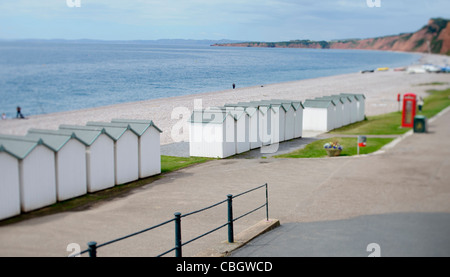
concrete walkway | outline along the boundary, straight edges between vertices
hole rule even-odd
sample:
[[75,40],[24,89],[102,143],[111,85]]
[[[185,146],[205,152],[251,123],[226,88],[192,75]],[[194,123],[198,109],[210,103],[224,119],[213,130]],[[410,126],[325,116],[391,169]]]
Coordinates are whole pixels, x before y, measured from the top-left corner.
[[[448,255],[450,247],[443,234],[448,234],[448,216],[450,208],[450,148],[447,141],[450,136],[450,111],[429,123],[429,132],[424,134],[416,133],[406,137],[393,147],[377,154],[354,157],[345,157],[310,159],[232,159],[216,160],[171,173],[122,197],[103,202],[84,210],[66,212],[0,227],[0,256],[68,256],[73,248],[67,246],[79,245],[84,250],[88,241],[96,241],[100,244],[160,223],[172,218],[175,212],[186,214],[226,199],[227,194],[235,195],[265,183],[269,183],[269,217],[280,221],[282,226],[266,234],[274,234],[269,240],[280,246],[288,233],[290,240],[302,239],[311,251],[291,252],[285,247],[279,248],[275,254],[262,247],[257,251],[248,252],[241,255],[271,256],[324,255],[334,256],[349,255],[359,255],[362,247],[362,255],[367,255],[365,248],[369,242],[380,243],[382,254],[402,255],[406,253],[386,250],[385,244],[402,238],[406,244],[396,244],[399,248],[407,244],[410,255]],[[154,256],[173,247],[173,223],[169,225],[99,249],[98,256]],[[218,206],[203,213],[183,218],[182,225],[183,242],[226,223],[226,206]],[[183,250],[183,256],[193,256],[227,239],[227,230],[224,228],[185,246]],[[236,217],[264,203],[265,191],[259,190],[247,196],[238,197],[234,201],[233,211]],[[235,222],[236,234],[265,219],[265,210],[260,210]],[[436,252],[421,252],[413,247],[413,243],[438,249]],[[377,226],[385,226],[380,229],[386,235],[379,237],[369,231]],[[426,240],[432,237],[443,239],[441,244]],[[351,240],[359,230],[368,236],[356,236],[356,241]],[[440,220],[442,229],[430,228]],[[356,250],[342,251],[344,244]],[[336,244],[332,237],[340,237],[340,242]],[[402,218],[406,220],[402,225],[396,226]]]
[[[308,144],[318,139],[321,139],[327,136],[321,132],[305,131],[302,138],[294,139],[287,141],[282,142],[276,145],[266,146],[248,151],[244,153],[235,155],[228,159],[243,159],[258,158],[265,157],[265,158],[292,152],[292,151],[303,148]],[[161,145],[161,154],[163,155],[181,157],[189,157],[189,142],[179,142],[163,145]]]

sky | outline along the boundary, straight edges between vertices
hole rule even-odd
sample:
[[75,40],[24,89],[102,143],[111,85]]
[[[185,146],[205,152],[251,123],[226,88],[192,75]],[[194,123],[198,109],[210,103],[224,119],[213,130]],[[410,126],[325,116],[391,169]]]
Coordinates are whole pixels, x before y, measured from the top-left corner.
[[299,39],[326,40],[375,37],[416,31],[426,24],[430,18],[439,17],[450,19],[450,1],[446,0],[0,0],[0,39],[90,39],[113,40],[202,39],[216,40],[225,39],[248,41],[285,41]]

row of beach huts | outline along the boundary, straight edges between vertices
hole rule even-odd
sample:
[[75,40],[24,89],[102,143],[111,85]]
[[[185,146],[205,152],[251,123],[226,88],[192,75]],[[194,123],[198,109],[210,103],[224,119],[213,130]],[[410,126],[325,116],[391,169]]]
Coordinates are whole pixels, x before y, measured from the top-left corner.
[[[150,120],[114,119],[109,122],[89,122],[85,125],[62,125],[56,130],[30,129],[25,136],[0,135],[0,220],[38,209],[63,201],[161,173],[161,158],[160,135],[162,131]],[[223,106],[193,111],[189,120],[189,146],[190,156],[224,158],[266,146],[302,137],[304,131],[313,131],[326,132],[364,119],[365,111],[365,97],[361,94],[340,94],[305,100],[304,102],[292,100],[267,100],[229,104]]]
[[60,125],[58,130],[29,129],[25,136],[0,135],[0,220],[51,205],[57,202],[74,198],[85,194],[102,190],[161,173],[160,144],[160,135],[161,131],[152,121],[142,120],[115,119],[110,122],[88,122],[85,126],[71,125]]
[[190,156],[196,156],[218,158],[224,158],[266,146],[302,137],[303,131],[327,132],[334,129],[363,120],[365,116],[365,96],[361,94],[340,94],[308,99],[303,102],[292,100],[269,100],[246,102],[240,102],[236,104],[227,104],[221,107],[212,107],[200,110],[194,110],[189,120],[189,146]]

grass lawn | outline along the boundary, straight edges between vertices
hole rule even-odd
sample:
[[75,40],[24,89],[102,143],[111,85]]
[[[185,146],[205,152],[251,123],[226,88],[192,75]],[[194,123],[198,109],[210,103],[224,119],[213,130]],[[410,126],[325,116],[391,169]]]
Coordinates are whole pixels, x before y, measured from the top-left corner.
[[161,158],[161,172],[164,173],[170,172],[195,164],[203,163],[210,160],[214,160],[212,158],[196,157],[182,157],[166,156],[162,155]]
[[[316,141],[307,145],[305,148],[294,151],[290,153],[275,156],[275,158],[315,158],[326,157],[327,153],[323,146],[325,143],[337,141],[344,147],[340,155],[341,156],[351,156],[357,154],[357,138],[347,137],[334,137]],[[374,152],[378,150],[383,146],[393,140],[393,138],[367,138],[367,147],[360,147],[360,154],[368,154]]]
[[447,90],[431,90],[427,92],[429,92],[429,96],[427,96],[424,100],[423,112],[419,114],[426,116],[428,118],[430,118],[437,114],[444,109],[449,106],[450,106],[450,89],[445,89]]
[[331,131],[328,133],[339,135],[337,134],[356,135],[364,134],[367,135],[398,135],[403,134],[410,130],[410,128],[401,128],[401,112],[394,112],[390,113],[381,115],[367,117],[364,121],[362,121],[345,126]]

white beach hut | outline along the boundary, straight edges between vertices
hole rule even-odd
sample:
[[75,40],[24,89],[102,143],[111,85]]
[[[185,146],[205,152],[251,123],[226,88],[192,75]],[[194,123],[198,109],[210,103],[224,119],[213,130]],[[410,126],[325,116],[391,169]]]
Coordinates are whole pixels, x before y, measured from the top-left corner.
[[249,125],[249,116],[243,107],[212,107],[209,109],[219,109],[225,112],[229,112],[233,116],[235,121],[234,132],[235,138],[234,138],[236,150],[236,154],[244,153],[250,150],[250,143],[249,132],[250,134]]
[[285,140],[285,125],[286,111],[283,104],[274,102],[269,100],[264,100],[255,102],[261,107],[267,107],[270,113],[271,123],[271,143],[277,143],[281,142]]
[[54,151],[55,159],[56,186],[57,200],[62,201],[80,196],[87,193],[86,157],[86,153],[84,144],[78,140],[74,134],[63,134],[57,131],[50,130],[29,129],[26,137],[37,139],[40,139]]
[[303,117],[304,107],[301,101],[295,101],[295,99],[292,103],[294,107],[295,113],[295,125],[294,138],[301,138],[303,134]]
[[365,118],[365,100],[366,98],[364,94],[350,94],[342,93],[339,95],[348,96],[354,96],[357,102],[357,121],[363,121]]
[[72,125],[60,125],[58,131],[66,134],[70,134],[74,133],[77,138],[85,145],[86,155],[86,165],[87,187],[87,192],[94,192],[113,187],[115,185],[114,142],[111,137],[108,136],[103,128],[96,128]]
[[320,131],[327,132],[333,129],[334,126],[333,119],[335,105],[332,100],[327,100],[307,99],[303,104],[304,108],[303,115],[303,126],[304,130],[315,131]]
[[107,122],[88,122],[86,127],[97,127],[104,128],[106,132],[114,141],[115,175],[115,184],[118,185],[134,181],[139,179],[139,156],[138,135],[133,131],[129,125],[125,126],[119,126],[113,123]]
[[298,138],[302,137],[303,131],[303,113],[304,107],[301,101],[295,100],[276,100],[274,101],[279,101],[283,103],[288,102],[290,102],[294,110],[294,138]]
[[334,128],[335,129],[344,126],[344,112],[345,114],[344,107],[344,100],[339,96],[322,96],[324,97],[319,97],[315,99],[327,99],[332,100],[335,105]]
[[298,105],[299,102],[294,103],[293,101],[289,100],[272,99],[267,102],[273,103],[280,104],[282,107],[284,111],[284,115],[285,117],[283,121],[284,121],[284,140],[290,140],[296,138],[295,133],[296,125],[295,127],[296,120],[296,116],[297,110],[299,106]]
[[[2,155],[2,166],[1,170],[2,174],[1,183],[0,187],[6,191],[7,195],[11,197],[6,203],[1,205],[9,206],[7,213],[17,212],[17,190],[10,186],[17,184],[14,174],[19,173],[19,180],[20,202],[22,212],[28,212],[34,210],[56,203],[55,159],[53,150],[46,146],[42,140],[33,139],[22,136],[0,135],[0,144],[2,148],[2,153],[9,153],[9,157]],[[12,180],[13,184],[5,184],[6,180]],[[13,168],[18,164],[18,171]],[[10,173],[4,171],[7,169],[11,169]],[[13,162],[12,156],[18,162]]]
[[339,98],[341,103],[342,103],[342,115],[341,119],[342,123],[342,126],[345,126],[351,124],[351,116],[353,104],[349,97],[344,95],[336,95],[334,96],[327,96],[334,98],[334,97]]
[[262,145],[259,135],[259,112],[257,108],[253,105],[247,103],[245,104],[225,104],[225,107],[235,108],[239,108],[244,110],[248,117],[248,125],[247,125],[249,144],[250,142],[250,149],[255,149],[261,147]]
[[218,109],[214,110],[194,110],[189,120],[189,142],[190,156],[194,156],[220,158],[225,158],[236,154],[235,136],[234,132],[235,126],[235,118],[227,111]]
[[133,131],[138,135],[139,143],[139,178],[145,178],[151,176],[156,175],[161,173],[161,164],[160,135],[162,132],[154,123],[152,120],[143,120],[121,119],[113,119],[111,123],[124,124],[128,124]]
[[353,95],[331,95],[334,96],[342,96],[346,97],[347,100],[348,98],[348,103],[347,103],[350,107],[350,124],[357,122],[358,115],[357,100],[355,96]]
[[276,122],[276,119],[272,119],[273,112],[272,108],[270,104],[256,101],[250,102],[240,102],[237,104],[243,105],[247,105],[256,108],[258,112],[259,139],[261,142],[262,146],[269,145],[273,143],[279,142],[279,131],[278,126],[274,126]]
[[355,95],[347,95],[347,96],[350,100],[352,104],[351,115],[351,123],[354,123],[358,121],[358,101]]
[[[19,215],[21,210],[20,190],[19,173],[19,168],[20,154],[16,150],[16,146],[10,145],[7,140],[6,144],[0,139],[0,212],[0,220]],[[22,148],[19,144],[19,149]]]
[[241,104],[248,105],[256,109],[258,113],[258,126],[259,132],[258,136],[262,146],[264,146],[272,144],[274,140],[273,137],[272,125],[273,125],[271,118],[271,114],[270,105],[267,104],[261,105],[255,102],[240,102],[237,104]]

